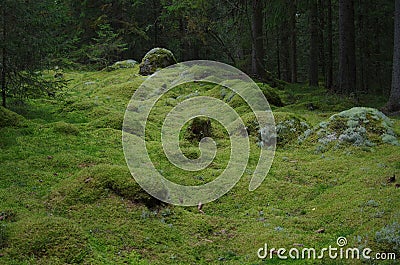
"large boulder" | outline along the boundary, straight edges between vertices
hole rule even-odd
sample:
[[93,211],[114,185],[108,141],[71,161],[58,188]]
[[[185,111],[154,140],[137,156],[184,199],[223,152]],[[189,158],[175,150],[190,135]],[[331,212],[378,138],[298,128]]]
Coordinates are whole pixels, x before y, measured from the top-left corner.
[[400,144],[394,131],[392,121],[380,111],[376,109],[363,107],[357,107],[341,112],[332,116],[326,121],[320,123],[319,125],[312,129],[305,131],[303,136],[299,137],[300,142],[309,142],[317,144],[317,151],[323,152],[330,148],[335,146],[338,147],[346,144],[356,146],[362,146],[369,147],[382,144],[400,145]]
[[140,65],[140,69],[139,74],[146,76],[154,73],[160,68],[164,68],[177,63],[177,62],[172,52],[166,49],[162,48],[154,48],[147,53],[142,60],[142,61]]

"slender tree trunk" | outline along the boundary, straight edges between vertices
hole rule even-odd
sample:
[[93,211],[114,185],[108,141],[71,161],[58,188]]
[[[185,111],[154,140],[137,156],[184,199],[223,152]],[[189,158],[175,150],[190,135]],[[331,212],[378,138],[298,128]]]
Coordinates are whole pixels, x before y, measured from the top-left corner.
[[291,82],[291,70],[289,57],[290,57],[289,53],[290,47],[289,39],[289,35],[287,30],[288,26],[288,22],[285,18],[281,25],[280,32],[280,46],[281,50],[280,51],[281,65],[281,69],[282,79],[287,82]]
[[252,74],[262,79],[265,77],[264,62],[264,53],[263,22],[263,0],[252,0]]
[[5,58],[6,54],[5,49],[4,47],[2,50],[2,57],[3,55],[2,62],[1,80],[2,96],[2,106],[5,107],[6,107],[6,89],[7,91],[6,82],[6,62]]
[[277,58],[276,56],[277,62],[277,67],[278,79],[281,79],[281,66],[280,49],[280,29],[277,29],[276,40],[276,52]]
[[311,39],[310,42],[310,56],[309,77],[309,85],[312,86],[318,86],[318,56],[319,52],[318,39],[318,15],[317,2],[316,0],[312,0],[311,5],[310,26]]
[[332,25],[332,0],[327,0],[327,7],[328,11],[327,20],[327,45],[328,55],[327,68],[327,72],[326,87],[330,90],[332,90],[333,86],[333,35],[332,30],[333,32]]
[[354,13],[354,0],[339,0],[339,80],[338,84],[339,88],[339,93],[349,94],[355,92],[356,86],[356,67],[355,44],[355,36]]
[[7,69],[5,68],[7,67],[6,58],[7,57],[5,44],[6,38],[6,17],[5,19],[6,13],[5,6],[2,6],[2,40],[3,44],[1,56],[2,56],[1,76],[1,86],[2,102],[2,106],[6,108],[6,99],[7,95],[6,94],[7,87],[6,78]]
[[318,22],[319,20],[318,27],[318,32],[319,52],[319,62],[320,72],[323,74],[324,78],[324,83],[326,83],[326,69],[325,48],[325,19],[325,0],[318,0]]
[[394,48],[393,63],[392,84],[390,96],[387,106],[388,111],[392,112],[396,111],[400,111],[400,0],[395,0],[395,17],[394,30],[395,28],[394,37]]
[[291,80],[289,80],[293,83],[297,83],[297,37],[296,20],[296,16],[297,10],[296,1],[294,0],[290,0],[289,3],[290,17],[289,21],[290,27],[290,56],[291,76]]
[[154,18],[154,37],[153,35],[154,41],[154,47],[158,47],[159,45],[159,28],[158,30],[159,24],[158,20],[159,18],[159,7],[158,3],[154,0],[152,2],[153,6],[154,14],[153,20]]

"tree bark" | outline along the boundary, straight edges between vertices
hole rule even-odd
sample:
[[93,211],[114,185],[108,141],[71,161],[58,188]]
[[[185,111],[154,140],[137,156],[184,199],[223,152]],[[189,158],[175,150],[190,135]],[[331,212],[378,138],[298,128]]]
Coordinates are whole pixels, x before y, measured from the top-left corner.
[[291,75],[290,58],[289,49],[290,51],[289,35],[287,30],[288,26],[288,22],[287,19],[284,19],[281,25],[280,32],[280,45],[281,51],[280,49],[281,67],[281,75],[283,80],[287,82],[291,82]]
[[5,45],[6,37],[6,17],[5,19],[6,13],[5,6],[6,5],[2,6],[2,38],[3,46],[1,51],[2,51],[1,55],[2,57],[1,64],[2,62],[1,69],[1,86],[2,102],[2,106],[6,108],[6,96],[7,98],[6,91],[7,90],[6,75],[7,71],[6,70],[7,65],[6,64],[6,49]]
[[327,42],[328,58],[326,66],[327,66],[327,70],[326,87],[330,90],[332,90],[333,86],[333,35],[332,30],[333,32],[332,25],[332,0],[327,0],[327,7],[328,11],[327,20]]
[[252,74],[262,79],[265,77],[264,62],[264,55],[263,22],[263,0],[252,0]]
[[280,49],[280,30],[278,27],[276,37],[276,52],[277,58],[276,56],[277,62],[277,67],[278,79],[280,79],[282,78],[281,73],[281,66]]
[[290,17],[289,21],[290,27],[290,56],[291,80],[289,80],[293,83],[297,83],[297,38],[296,19],[296,15],[297,11],[296,2],[295,0],[290,0],[289,3]]
[[309,85],[317,87],[318,85],[318,56],[319,52],[318,37],[318,15],[317,2],[316,0],[312,0],[311,4],[310,25],[311,40],[310,41],[310,54],[309,77]]
[[338,93],[349,94],[356,91],[356,67],[355,44],[355,36],[354,13],[354,0],[339,0],[339,72]]
[[391,112],[400,111],[400,0],[395,0],[395,19],[394,28],[395,32],[394,33],[394,47],[393,64],[392,83],[390,96],[389,100],[387,104],[387,109]]
[[326,71],[325,40],[325,0],[318,0],[318,32],[319,52],[319,71],[323,74],[324,78],[324,83],[326,83]]

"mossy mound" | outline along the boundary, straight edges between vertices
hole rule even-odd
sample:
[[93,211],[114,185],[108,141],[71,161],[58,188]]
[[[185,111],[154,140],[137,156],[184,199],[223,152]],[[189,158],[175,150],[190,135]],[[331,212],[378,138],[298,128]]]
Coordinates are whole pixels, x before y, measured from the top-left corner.
[[262,146],[266,146],[270,144],[276,136],[277,144],[279,146],[283,146],[290,143],[297,142],[298,137],[311,127],[309,125],[304,118],[293,113],[283,112],[274,112],[275,126],[275,131],[276,135],[271,128],[261,128],[254,114],[252,113],[247,113],[241,117],[246,127],[247,134],[251,137],[256,139],[258,144]]
[[78,127],[76,125],[64,122],[55,122],[57,123],[53,123],[52,126],[54,132],[61,133],[67,135],[72,135],[76,136],[79,135],[80,131]]
[[59,209],[63,207],[79,204],[88,204],[93,203],[102,198],[105,198],[113,194],[135,202],[150,204],[154,204],[154,199],[149,195],[137,184],[126,166],[121,166],[103,164],[90,166],[82,170],[71,180],[67,180],[67,183],[63,183],[56,189],[52,193],[49,202],[54,209]]
[[133,68],[138,64],[138,62],[132,59],[128,59],[128,60],[119,61],[115,63],[111,66],[107,67],[106,70],[111,71],[120,69]]
[[118,130],[122,130],[123,121],[123,117],[124,119],[123,113],[113,112],[109,112],[109,113],[94,120],[89,123],[89,126],[95,128],[110,128]]
[[[236,108],[242,106],[246,103],[240,96],[236,94],[228,88],[218,85],[213,88],[209,90],[205,95],[213,97],[223,100],[228,103],[231,107]],[[275,106],[283,108],[284,104],[277,90],[265,84],[258,84],[262,92],[266,98],[269,104]]]
[[177,63],[177,61],[174,56],[172,52],[166,49],[162,48],[154,48],[147,53],[142,60],[141,64],[139,65],[140,69],[139,74],[146,76],[154,73],[160,68],[164,68]]
[[87,111],[92,109],[97,105],[92,101],[78,101],[68,100],[70,101],[66,101],[65,106],[63,109],[63,111],[67,112],[80,111]]
[[51,217],[33,218],[29,218],[22,220],[17,223],[15,228],[18,233],[10,237],[10,244],[11,250],[8,254],[15,260],[24,259],[28,257],[33,257],[46,260],[48,256],[51,256],[51,263],[56,264],[69,264],[81,262],[89,252],[87,244],[87,239],[84,233],[78,226],[73,224],[70,220],[62,218],[49,216]]
[[260,88],[267,100],[269,104],[279,107],[283,107],[284,105],[284,104],[281,98],[277,92],[276,89],[274,89],[268,85],[262,84],[258,84]]
[[357,107],[341,112],[330,117],[327,121],[321,122],[318,126],[311,130],[307,130],[301,138],[302,142],[307,142],[318,143],[317,149],[321,151],[328,149],[333,146],[337,147],[343,144],[348,144],[356,146],[363,146],[370,147],[385,143],[393,145],[400,145],[400,144],[393,129],[393,124],[391,120],[381,112],[376,109],[363,107]]
[[14,112],[3,107],[0,107],[0,128],[7,127],[22,127],[25,125],[26,121],[24,117]]

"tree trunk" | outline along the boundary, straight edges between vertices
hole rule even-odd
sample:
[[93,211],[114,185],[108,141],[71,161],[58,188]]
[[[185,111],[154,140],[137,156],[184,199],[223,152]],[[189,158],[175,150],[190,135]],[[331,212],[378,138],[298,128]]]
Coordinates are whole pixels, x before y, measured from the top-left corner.
[[312,0],[311,4],[310,25],[311,40],[310,41],[310,55],[309,78],[309,85],[312,86],[318,86],[318,56],[319,52],[318,37],[318,23],[317,2],[316,0]]
[[296,19],[296,15],[297,11],[296,2],[295,0],[290,0],[289,3],[290,17],[289,21],[290,27],[290,54],[291,82],[293,83],[297,83],[297,38]]
[[355,44],[355,36],[354,13],[354,0],[339,0],[339,79],[338,83],[339,93],[349,94],[355,92],[356,86],[356,67]]
[[6,61],[6,55],[7,57],[5,44],[6,38],[6,17],[5,19],[6,13],[5,6],[2,6],[2,40],[3,46],[1,50],[2,61],[1,70],[1,86],[2,102],[2,106],[6,108],[6,96],[7,98],[6,91],[7,90],[6,75],[7,71],[6,66],[7,68]]
[[2,98],[2,106],[5,107],[6,107],[6,89],[7,91],[6,82],[6,63],[5,56],[6,56],[5,52],[5,48],[3,48],[2,51],[2,63],[1,80]]
[[252,0],[252,74],[262,79],[265,77],[264,62],[264,54],[263,31],[263,0]]
[[395,28],[394,37],[394,48],[393,63],[392,84],[390,96],[389,100],[387,104],[387,109],[391,112],[400,111],[400,0],[395,0],[395,17],[394,30]]
[[326,66],[327,66],[327,70],[326,87],[330,90],[332,90],[333,86],[333,35],[332,30],[333,32],[332,25],[332,0],[327,0],[327,7],[328,11],[327,20],[327,40],[328,60]]
[[326,83],[326,69],[325,48],[325,19],[325,0],[318,0],[318,32],[319,52],[319,65],[320,71],[323,75],[324,77],[324,83]]
[[281,73],[281,66],[280,49],[280,30],[278,27],[277,31],[276,42],[276,52],[277,58],[276,56],[277,62],[277,67],[278,79],[280,79],[282,78]]
[[288,22],[285,18],[281,25],[280,32],[280,45],[281,51],[280,49],[281,67],[281,71],[282,79],[287,82],[291,82],[291,70],[289,57],[290,57],[289,53],[290,47],[288,31],[287,30],[288,26]]

